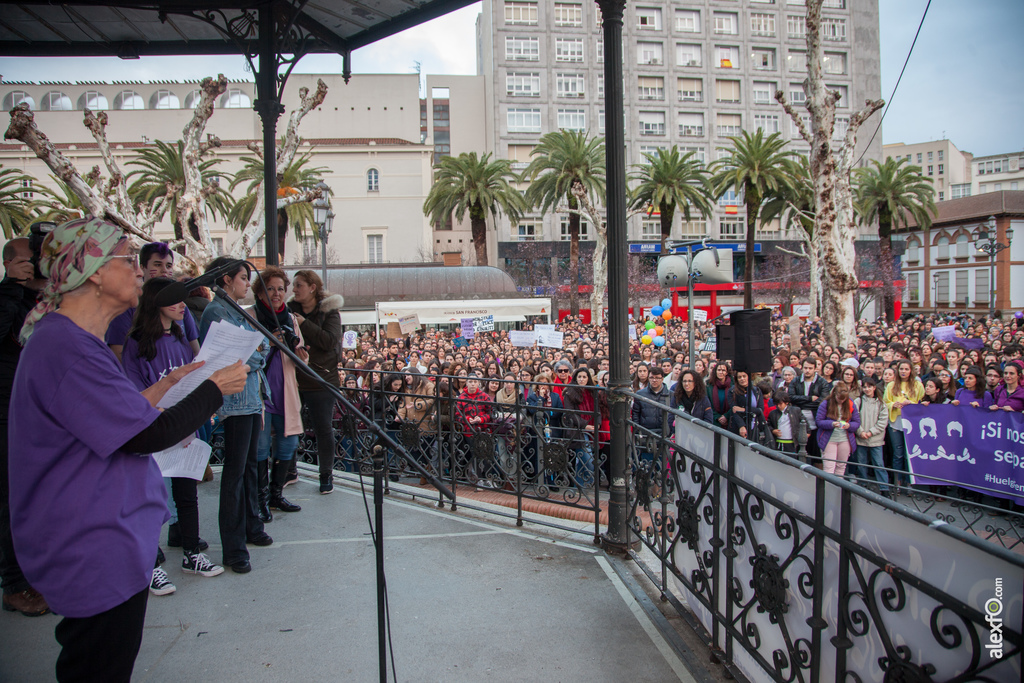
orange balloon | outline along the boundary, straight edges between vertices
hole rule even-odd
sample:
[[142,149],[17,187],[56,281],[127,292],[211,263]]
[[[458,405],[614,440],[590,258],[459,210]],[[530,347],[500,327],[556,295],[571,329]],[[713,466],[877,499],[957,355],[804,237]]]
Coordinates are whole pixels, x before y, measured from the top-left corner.
[[662,315],[662,318],[666,320],[666,321],[672,319],[673,315],[670,310],[665,310]]
[[660,326],[656,326],[655,329],[654,327],[656,336],[662,336],[664,333],[664,328]]

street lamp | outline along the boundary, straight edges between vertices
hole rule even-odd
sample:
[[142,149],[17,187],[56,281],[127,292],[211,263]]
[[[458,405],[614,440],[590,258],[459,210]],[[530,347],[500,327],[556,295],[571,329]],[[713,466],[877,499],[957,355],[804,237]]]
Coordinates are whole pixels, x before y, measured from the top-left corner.
[[316,189],[320,190],[321,195],[312,202],[314,217],[314,221],[318,227],[318,234],[321,246],[322,262],[322,277],[325,289],[327,285],[327,242],[332,228],[333,220],[335,215],[331,209],[329,196],[330,188],[322,181],[316,185]]
[[[980,252],[987,254],[990,260],[990,317],[994,317],[995,311],[995,295],[996,291],[995,274],[995,256],[1001,251],[1010,247],[1013,235],[1013,228],[1008,225],[1005,231],[1007,243],[1003,244],[997,241],[998,237],[998,230],[995,217],[991,215],[986,222],[978,226],[972,234],[976,241],[976,249]],[[991,224],[991,234],[989,230],[989,224]]]
[[935,310],[935,314],[938,315],[938,284],[940,276],[940,272],[933,272],[933,302]]

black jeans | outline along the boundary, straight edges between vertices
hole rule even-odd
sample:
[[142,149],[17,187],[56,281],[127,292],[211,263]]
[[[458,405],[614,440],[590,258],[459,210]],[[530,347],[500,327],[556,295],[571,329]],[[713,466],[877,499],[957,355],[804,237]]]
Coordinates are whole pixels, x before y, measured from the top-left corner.
[[197,491],[197,481],[189,478],[171,478],[171,485],[172,495],[177,512],[183,550],[194,552],[199,543],[199,521]]
[[55,628],[55,637],[62,648],[56,663],[56,678],[61,683],[129,683],[142,638],[149,591],[147,587],[116,607],[91,617],[62,619]]
[[219,522],[224,564],[230,565],[250,558],[246,545],[247,537],[253,537],[264,531],[264,525],[258,514],[258,486],[257,445],[262,416],[254,414],[228,417],[223,420],[225,444],[220,496]]
[[30,587],[23,574],[17,560],[13,544],[11,529],[9,498],[8,443],[8,424],[6,410],[0,417],[0,585],[4,593],[11,594],[22,592]]
[[333,418],[336,399],[333,395],[325,391],[301,391],[300,396],[301,400],[306,409],[311,425],[316,437],[319,472],[322,477],[331,474],[334,466],[335,446],[335,435],[333,427]]

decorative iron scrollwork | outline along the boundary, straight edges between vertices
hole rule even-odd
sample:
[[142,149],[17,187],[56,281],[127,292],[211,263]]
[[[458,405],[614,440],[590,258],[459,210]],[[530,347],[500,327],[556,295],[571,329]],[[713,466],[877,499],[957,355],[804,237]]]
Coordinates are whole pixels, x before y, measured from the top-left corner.
[[481,459],[489,459],[494,457],[496,445],[495,439],[491,434],[483,433],[479,433],[472,436],[470,440],[470,451],[474,458]]
[[752,577],[750,583],[758,603],[758,612],[767,612],[772,623],[778,623],[779,618],[788,610],[786,597],[789,581],[784,577],[783,572],[779,565],[777,556],[768,554],[762,544],[757,549],[757,554],[749,560],[752,566]]
[[568,450],[564,444],[551,442],[543,444],[543,456],[544,468],[547,472],[558,474],[566,472],[569,466],[569,455]]
[[411,451],[415,449],[419,446],[419,430],[416,424],[408,423],[402,423],[400,430],[399,437],[402,444],[406,449]]

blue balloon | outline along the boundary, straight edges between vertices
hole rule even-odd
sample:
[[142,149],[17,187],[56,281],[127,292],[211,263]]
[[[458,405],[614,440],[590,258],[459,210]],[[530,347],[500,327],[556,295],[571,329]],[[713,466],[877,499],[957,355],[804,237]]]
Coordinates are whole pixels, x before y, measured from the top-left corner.
[[665,340],[663,336],[658,336],[654,338],[653,342],[655,346],[659,347],[664,346],[665,342]]
[[661,306],[654,306],[650,311],[653,316],[657,317],[661,316],[664,310]]
[[666,309],[670,309],[672,305],[672,301],[670,298],[666,298],[661,301],[661,306]]

